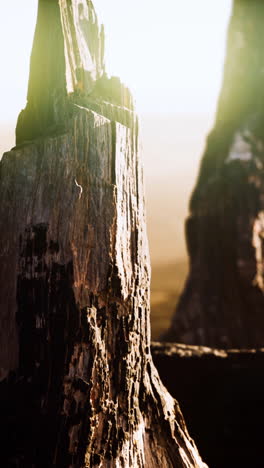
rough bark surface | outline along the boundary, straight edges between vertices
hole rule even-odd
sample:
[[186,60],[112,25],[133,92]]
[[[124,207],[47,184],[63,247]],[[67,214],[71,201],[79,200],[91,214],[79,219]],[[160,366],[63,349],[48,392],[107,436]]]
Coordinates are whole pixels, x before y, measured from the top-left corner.
[[179,406],[162,385],[150,355],[149,290],[150,276],[141,163],[138,148],[138,128],[129,93],[117,79],[109,79],[103,73],[102,43],[103,39],[91,1],[83,0],[40,0],[38,20],[33,48],[27,108],[20,115],[17,127],[17,147],[3,156],[0,166],[0,341],[1,381],[0,385],[1,421],[4,432],[0,454],[1,467],[94,467],[109,468],[204,467],[199,455],[187,431]]
[[229,29],[224,77],[214,129],[209,136],[198,179],[190,204],[190,216],[186,223],[186,235],[190,261],[190,271],[186,286],[178,306],[170,329],[164,339],[190,344],[229,348],[254,348],[264,344],[264,258],[263,254],[264,224],[264,135],[263,131],[264,117],[264,98],[263,75],[264,64],[263,47],[263,31],[264,3],[257,0],[235,0]]

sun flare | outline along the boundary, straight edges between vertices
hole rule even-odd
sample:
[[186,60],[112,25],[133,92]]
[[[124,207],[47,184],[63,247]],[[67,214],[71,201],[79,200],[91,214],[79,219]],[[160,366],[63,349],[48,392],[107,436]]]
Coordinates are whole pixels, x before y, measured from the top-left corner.
[[[156,0],[112,0],[95,0],[94,4],[106,29],[106,63],[109,74],[119,76],[133,91],[139,111],[148,111],[189,112],[212,111],[220,85],[224,58],[224,47],[227,23],[231,7],[231,0],[213,1],[209,0],[197,1],[166,0],[161,4]],[[18,0],[10,0],[0,4],[0,37],[2,46],[0,52],[2,68],[0,96],[1,106],[0,121],[14,120],[25,103],[30,54],[37,12],[37,0],[28,0],[25,4]]]

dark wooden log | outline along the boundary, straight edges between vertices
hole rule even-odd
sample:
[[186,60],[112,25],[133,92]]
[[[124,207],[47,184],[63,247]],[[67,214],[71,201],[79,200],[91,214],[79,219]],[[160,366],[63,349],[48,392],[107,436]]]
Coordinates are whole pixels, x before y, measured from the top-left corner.
[[0,303],[1,421],[4,434],[1,439],[0,464],[4,467],[53,467],[64,468],[96,467],[109,468],[204,467],[199,455],[187,431],[179,406],[162,385],[150,354],[149,290],[150,270],[146,229],[142,171],[138,142],[138,126],[130,95],[117,79],[107,79],[102,66],[103,34],[90,1],[40,0],[38,19],[32,56],[27,108],[20,115],[17,127],[17,146],[3,156],[0,166]]
[[220,96],[214,129],[209,136],[198,179],[190,204],[190,215],[186,223],[186,236],[190,259],[190,271],[184,292],[181,298],[170,329],[164,339],[190,344],[229,348],[252,348],[264,345],[264,261],[263,257],[264,209],[264,134],[263,130],[264,118],[264,98],[263,75],[264,66],[263,45],[263,33],[264,3],[257,0],[235,0],[228,34],[227,53],[222,90]]
[[224,350],[172,343],[152,343],[152,352],[153,358],[162,379],[171,394],[176,396],[183,411],[191,436],[195,438],[202,457],[210,467],[219,468],[246,468],[250,467],[261,468],[263,464],[262,433],[264,414],[264,378],[263,374],[264,358],[264,348],[255,350]]

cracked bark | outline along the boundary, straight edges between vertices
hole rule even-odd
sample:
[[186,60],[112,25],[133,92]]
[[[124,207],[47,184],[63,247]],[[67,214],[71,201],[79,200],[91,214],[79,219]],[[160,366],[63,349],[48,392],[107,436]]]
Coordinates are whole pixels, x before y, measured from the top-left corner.
[[178,404],[168,393],[161,383],[150,354],[149,293],[150,272],[146,231],[142,170],[138,145],[138,126],[130,94],[117,79],[108,79],[104,72],[102,57],[104,39],[91,2],[70,0],[40,0],[38,18],[32,55],[27,107],[18,118],[16,147],[4,155],[0,165],[0,283],[0,338],[1,382],[0,387],[2,424],[5,428],[0,458],[4,467],[133,467],[204,467],[197,450],[189,436]]

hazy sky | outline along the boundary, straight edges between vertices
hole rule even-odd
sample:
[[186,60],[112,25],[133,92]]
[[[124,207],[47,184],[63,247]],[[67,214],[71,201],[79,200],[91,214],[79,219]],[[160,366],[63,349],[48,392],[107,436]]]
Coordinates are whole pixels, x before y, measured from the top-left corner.
[[[151,0],[95,0],[94,3],[100,18],[105,24],[106,32],[107,69],[109,73],[117,75],[132,88],[140,111],[171,112],[213,112],[220,83],[224,56],[224,47],[227,22],[231,6],[231,0]],[[9,0],[0,2],[0,58],[1,62],[0,113],[0,121],[14,120],[20,108],[24,105],[28,75],[29,59],[37,8],[37,0]]]
[[231,0],[162,0],[95,0],[95,4],[99,13],[105,24],[107,37],[107,58],[108,68],[111,72],[120,75],[133,90],[136,97],[139,110],[145,111],[202,112],[210,112],[214,110],[216,96],[219,90],[224,60],[224,48],[227,24],[231,9]]

